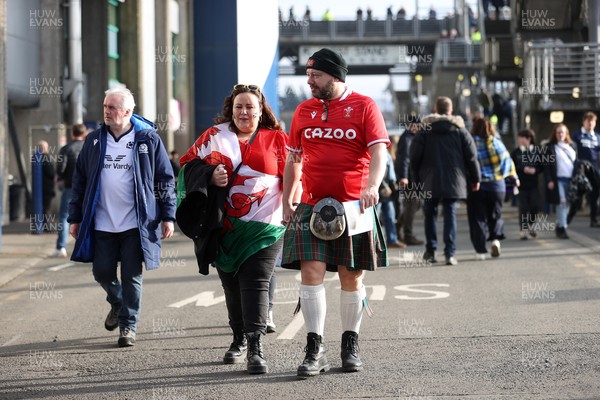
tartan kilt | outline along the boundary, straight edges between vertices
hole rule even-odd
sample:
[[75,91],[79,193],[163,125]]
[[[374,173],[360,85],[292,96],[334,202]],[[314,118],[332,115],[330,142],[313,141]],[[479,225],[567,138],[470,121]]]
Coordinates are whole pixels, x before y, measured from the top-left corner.
[[387,249],[381,227],[374,207],[373,206],[374,230],[348,237],[346,232],[338,239],[326,241],[315,237],[310,230],[309,225],[313,207],[302,202],[297,208],[291,222],[287,225],[284,237],[282,264],[283,268],[300,270],[300,260],[315,260],[325,262],[327,271],[337,272],[339,266],[345,266],[349,270],[362,270],[373,271],[379,267],[388,267]]

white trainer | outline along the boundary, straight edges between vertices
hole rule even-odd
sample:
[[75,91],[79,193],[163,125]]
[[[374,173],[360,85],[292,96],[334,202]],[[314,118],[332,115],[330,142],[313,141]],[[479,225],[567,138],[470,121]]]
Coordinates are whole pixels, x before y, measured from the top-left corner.
[[56,249],[54,253],[52,253],[51,257],[58,258],[67,258],[67,252],[65,248],[59,248],[61,249]]
[[492,241],[491,250],[491,256],[494,257],[499,257],[501,253],[501,245],[499,240],[496,239]]

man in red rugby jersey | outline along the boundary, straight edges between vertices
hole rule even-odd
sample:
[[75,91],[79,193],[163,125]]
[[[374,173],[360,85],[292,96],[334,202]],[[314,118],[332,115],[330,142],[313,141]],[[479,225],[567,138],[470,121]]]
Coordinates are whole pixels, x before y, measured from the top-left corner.
[[[347,65],[342,55],[326,47],[313,54],[306,64],[307,82],[314,97],[297,106],[291,125],[288,149],[290,153],[284,172],[283,221],[286,226],[282,267],[301,270],[300,304],[307,332],[306,358],[298,368],[298,377],[305,378],[330,369],[323,344],[324,325],[326,313],[326,299],[323,281],[326,270],[338,272],[341,285],[340,308],[343,332],[341,354],[343,370],[348,372],[361,371],[363,366],[358,353],[358,335],[364,308],[368,308],[363,280],[363,271],[387,266],[387,255],[384,238],[374,208],[379,200],[378,189],[384,175],[387,156],[387,148],[390,144],[383,117],[375,102],[370,98],[352,91],[345,83]],[[339,202],[360,201],[360,211],[373,220],[372,229],[350,236],[344,226],[343,208]],[[300,204],[293,204],[292,199],[301,178],[303,192]],[[317,210],[330,210],[337,217],[332,220]]]

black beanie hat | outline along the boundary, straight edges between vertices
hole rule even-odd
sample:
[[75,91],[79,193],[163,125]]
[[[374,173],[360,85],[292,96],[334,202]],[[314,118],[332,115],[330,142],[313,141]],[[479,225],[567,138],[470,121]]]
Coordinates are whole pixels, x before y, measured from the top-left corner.
[[325,72],[339,79],[343,82],[345,82],[345,78],[348,71],[347,64],[342,55],[337,52],[327,48],[323,48],[312,55],[308,60],[306,65],[306,69],[311,68]]

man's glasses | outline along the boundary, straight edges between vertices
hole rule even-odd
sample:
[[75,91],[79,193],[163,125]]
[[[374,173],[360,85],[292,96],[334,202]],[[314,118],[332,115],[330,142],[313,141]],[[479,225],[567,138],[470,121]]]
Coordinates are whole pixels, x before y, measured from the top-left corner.
[[237,84],[233,86],[233,90],[236,91],[246,89],[251,91],[255,91],[259,92],[261,91],[259,86],[255,85],[241,84]]

